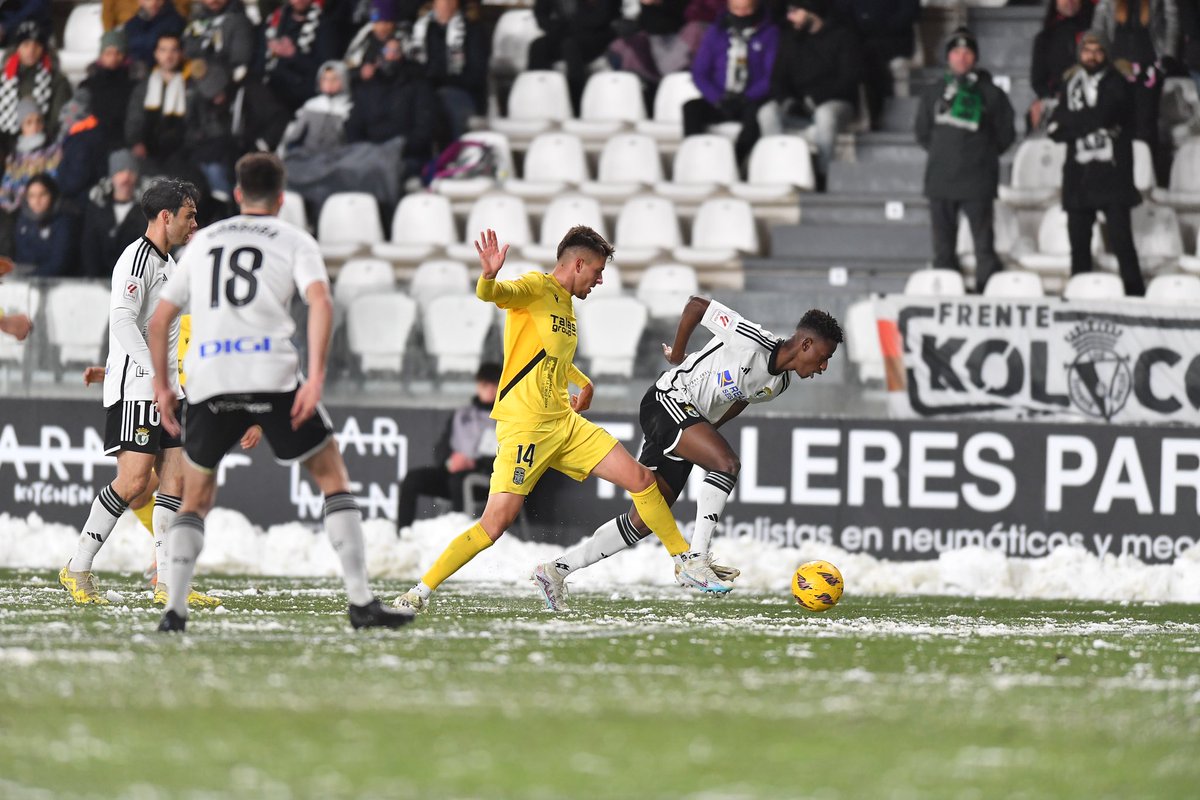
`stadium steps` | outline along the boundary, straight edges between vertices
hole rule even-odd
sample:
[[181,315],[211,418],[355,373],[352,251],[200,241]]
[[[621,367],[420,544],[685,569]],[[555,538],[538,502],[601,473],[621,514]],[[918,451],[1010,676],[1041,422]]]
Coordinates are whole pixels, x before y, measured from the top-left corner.
[[889,198],[912,195],[920,192],[924,180],[925,162],[923,150],[920,161],[883,161],[875,163],[864,163],[835,161],[830,164],[826,190],[831,194],[871,194]]
[[912,224],[928,226],[929,222],[928,200],[912,191],[920,191],[920,184],[903,194],[883,199],[877,194],[848,193],[838,194],[807,194],[800,198],[800,222],[807,224],[828,224],[833,225],[856,224]]
[[926,156],[925,151],[917,142],[910,126],[908,131],[860,133],[854,139],[854,161],[878,163],[879,162],[924,163]]
[[[877,270],[879,264],[861,261],[857,264],[818,258],[769,256],[744,259],[742,267],[744,292],[769,292],[785,297],[807,296],[805,287],[836,288],[856,300],[872,293],[902,292],[909,273],[926,266],[928,262],[915,260],[906,263],[890,262],[887,270]],[[830,266],[846,266],[845,283],[832,287]]]

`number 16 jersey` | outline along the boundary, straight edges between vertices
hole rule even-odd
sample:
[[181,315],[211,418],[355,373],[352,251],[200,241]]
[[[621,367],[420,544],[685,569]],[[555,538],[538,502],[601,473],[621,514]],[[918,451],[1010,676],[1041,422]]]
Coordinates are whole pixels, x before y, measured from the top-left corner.
[[178,266],[176,275],[163,291],[163,299],[192,313],[192,342],[184,363],[188,379],[185,389],[189,402],[199,402],[217,395],[262,392],[280,393],[295,390],[299,381],[299,360],[292,338],[296,328],[289,308],[295,292],[305,299],[307,288],[318,281],[328,284],[327,271],[316,241],[308,233],[275,217],[263,215],[239,215],[212,225],[195,234]]

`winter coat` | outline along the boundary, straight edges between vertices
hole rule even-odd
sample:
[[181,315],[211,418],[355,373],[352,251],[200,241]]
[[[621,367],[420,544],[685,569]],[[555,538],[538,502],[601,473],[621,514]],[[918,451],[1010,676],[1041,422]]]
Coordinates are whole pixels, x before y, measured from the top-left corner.
[[[184,116],[167,116],[158,111],[151,111],[144,108],[149,79],[140,82],[131,93],[125,124],[126,143],[131,148],[138,144],[144,144],[150,157],[156,160],[170,158],[183,150],[187,133],[186,111]],[[190,90],[186,95],[190,106],[191,96]]]
[[334,96],[320,94],[309,99],[297,113],[285,132],[280,147],[280,155],[294,151],[317,152],[326,151],[339,146],[345,142],[344,128],[353,106],[348,91]]
[[181,35],[187,23],[184,15],[168,2],[155,17],[148,19],[136,14],[126,21],[123,28],[126,38],[129,57],[150,67],[154,66],[154,51],[159,37],[168,34]]
[[314,85],[319,66],[333,56],[333,37],[330,23],[323,12],[317,24],[315,37],[307,52],[301,51],[298,42],[304,22],[296,20],[290,10],[290,6],[285,6],[274,12],[279,14],[278,38],[289,38],[297,45],[295,54],[289,58],[278,58],[271,64],[265,50],[265,43],[262,49],[266,82],[278,99],[292,112],[314,95]]
[[108,278],[117,260],[127,246],[142,235],[146,229],[146,221],[136,201],[121,223],[117,224],[112,195],[111,184],[106,180],[93,188],[83,212],[83,223],[81,241],[81,276],[88,278]]
[[1132,88],[1124,75],[1112,66],[1107,66],[1100,77],[1095,106],[1069,101],[1070,81],[1065,81],[1059,93],[1059,100],[1047,129],[1051,138],[1067,145],[1068,150],[1063,169],[1062,205],[1065,210],[1101,209],[1111,206],[1134,206],[1140,203],[1141,197],[1135,186],[1132,146],[1134,127]]
[[62,142],[51,140],[41,147],[22,153],[14,149],[6,159],[3,175],[0,179],[0,209],[12,213],[18,212],[22,205],[26,188],[31,178],[40,173],[46,173],[53,177],[57,177],[62,158]]
[[428,82],[408,69],[392,80],[379,77],[358,84],[353,93],[354,103],[345,127],[346,142],[351,143],[363,141],[381,143],[401,136],[405,137],[404,154],[407,158],[430,158],[437,117],[438,102]]
[[90,189],[107,174],[107,156],[103,132],[95,115],[90,115],[75,124],[62,140],[62,156],[57,175],[63,209],[78,214]]
[[490,45],[486,31],[478,22],[465,21],[462,70],[457,74],[450,74],[448,64],[449,53],[446,43],[446,27],[434,20],[429,20],[425,40],[418,49],[421,54],[419,62],[423,68],[425,76],[435,88],[454,87],[466,91],[475,101],[478,112],[486,110],[487,96],[488,64]]
[[778,50],[771,79],[771,97],[777,101],[794,100],[803,103],[810,100],[813,108],[827,101],[842,100],[853,104],[857,103],[862,59],[858,38],[850,29],[831,20],[816,33],[788,30],[781,32]]
[[973,81],[979,92],[982,106],[978,128],[972,129],[955,124],[947,115],[944,95],[952,78],[948,73],[944,79],[933,84],[922,95],[916,119],[915,131],[918,142],[928,153],[924,184],[924,195],[932,199],[955,200],[975,200],[995,197],[999,181],[999,158],[1015,140],[1014,113],[1006,93],[994,85],[987,71],[977,70],[965,77]]
[[[1176,54],[1179,37],[1179,21],[1177,0],[1143,0],[1151,3],[1150,9],[1149,32],[1154,49],[1159,59]],[[1116,40],[1118,24],[1115,14],[1117,0],[1100,0],[1094,15],[1092,29],[1103,36],[1110,43]],[[1110,53],[1111,58],[1121,58],[1124,54]],[[1135,0],[1129,0],[1132,14]]]
[[14,231],[14,260],[19,263],[35,265],[33,275],[39,277],[55,277],[74,275],[75,227],[70,216],[57,209],[53,209],[41,220],[35,219],[27,207],[23,207],[17,219]]
[[[73,97],[73,90],[69,81],[59,67],[56,59],[50,54],[51,72],[49,101],[43,116],[45,131],[49,139],[59,135],[58,122],[63,106]],[[17,66],[18,98],[32,98],[37,74],[36,67]],[[10,58],[16,57],[16,51],[14,47],[4,54],[2,64],[7,64]]]
[[1078,62],[1078,38],[1091,27],[1094,8],[1089,2],[1084,2],[1075,17],[1053,19],[1035,36],[1032,55],[1031,84],[1037,98],[1051,98],[1057,94],[1062,83],[1064,74]]
[[[725,94],[727,62],[730,39],[729,14],[725,14],[706,31],[693,60],[692,67],[693,80],[704,99],[713,105],[719,105]],[[749,41],[748,68],[749,75],[743,97],[752,101],[766,100],[770,91],[772,70],[779,44],[779,29],[764,16]]]
[[90,108],[99,121],[104,138],[105,153],[125,147],[125,121],[130,99],[135,83],[132,78],[128,67],[124,65],[114,70],[102,69],[93,63],[80,87],[89,90],[91,97]]
[[183,48],[186,59],[193,60],[211,61],[224,67],[230,75],[230,84],[241,84],[255,53],[256,34],[254,27],[245,14],[240,3],[230,2],[222,12],[214,14],[201,6],[197,14],[184,30]]

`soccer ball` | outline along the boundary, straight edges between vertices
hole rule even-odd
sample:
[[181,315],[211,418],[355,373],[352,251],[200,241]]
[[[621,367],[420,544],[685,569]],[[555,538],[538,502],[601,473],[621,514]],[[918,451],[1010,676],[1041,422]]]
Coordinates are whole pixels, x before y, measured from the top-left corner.
[[824,561],[814,561],[803,564],[797,568],[792,581],[792,593],[796,602],[810,612],[822,612],[836,605],[842,596],[844,584],[840,571],[831,563]]

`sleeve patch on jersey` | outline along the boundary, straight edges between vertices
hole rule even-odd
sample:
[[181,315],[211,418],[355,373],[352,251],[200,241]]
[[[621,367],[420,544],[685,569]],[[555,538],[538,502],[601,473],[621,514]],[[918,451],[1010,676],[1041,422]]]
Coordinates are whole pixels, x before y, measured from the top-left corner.
[[131,281],[127,281],[125,287],[124,292],[124,296],[129,299],[137,299],[140,287],[138,283]]
[[714,322],[722,328],[728,329],[732,323],[732,321],[729,315],[723,312],[718,312],[714,318]]

